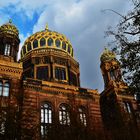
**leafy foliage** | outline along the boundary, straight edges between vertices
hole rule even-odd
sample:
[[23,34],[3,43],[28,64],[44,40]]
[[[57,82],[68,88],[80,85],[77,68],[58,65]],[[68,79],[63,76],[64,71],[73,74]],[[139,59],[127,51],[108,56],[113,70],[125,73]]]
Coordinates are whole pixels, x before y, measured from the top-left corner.
[[108,36],[112,35],[116,38],[115,39],[113,42],[114,45],[113,50],[114,51],[120,56],[120,59],[123,73],[124,79],[129,85],[132,90],[133,90],[135,94],[138,93],[140,94],[140,1],[138,0],[132,0],[133,5],[133,9],[127,13],[128,14],[124,16],[112,10],[110,10],[121,16],[121,19],[116,28],[116,30],[109,28],[107,32],[106,32]]

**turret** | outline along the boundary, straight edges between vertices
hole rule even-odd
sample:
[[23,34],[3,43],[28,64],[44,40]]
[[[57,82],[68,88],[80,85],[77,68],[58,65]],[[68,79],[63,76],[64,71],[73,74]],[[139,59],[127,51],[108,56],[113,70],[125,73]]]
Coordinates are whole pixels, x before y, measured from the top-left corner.
[[102,54],[100,59],[101,61],[101,65],[100,65],[104,81],[104,84],[105,88],[109,86],[107,85],[111,85],[109,84],[113,82],[111,81],[117,82],[122,80],[122,78],[120,68],[120,64],[118,60],[117,61],[116,57],[115,53],[114,53],[106,48],[105,49]]
[[16,62],[17,60],[17,52],[18,54],[20,40],[19,39],[19,34],[18,29],[14,26],[16,25],[13,25],[11,20],[9,20],[9,22],[0,26],[0,59],[3,59],[8,61],[12,61]]

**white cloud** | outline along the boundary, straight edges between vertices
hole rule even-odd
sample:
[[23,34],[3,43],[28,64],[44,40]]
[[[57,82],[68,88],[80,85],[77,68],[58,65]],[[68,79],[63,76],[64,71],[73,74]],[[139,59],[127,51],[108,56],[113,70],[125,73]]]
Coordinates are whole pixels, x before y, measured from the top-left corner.
[[25,40],[32,34],[27,33],[27,35],[26,36],[22,34],[19,34],[20,42],[19,48],[18,57],[17,59],[19,60],[20,58],[21,49],[24,44]]

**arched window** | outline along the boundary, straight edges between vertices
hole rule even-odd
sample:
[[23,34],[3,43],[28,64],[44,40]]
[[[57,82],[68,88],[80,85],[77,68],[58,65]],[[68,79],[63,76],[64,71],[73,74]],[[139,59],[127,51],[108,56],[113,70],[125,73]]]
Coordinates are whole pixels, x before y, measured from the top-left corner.
[[65,68],[57,67],[55,69],[55,78],[59,80],[66,80],[66,73]]
[[27,47],[23,46],[23,54],[27,53],[26,52],[26,48]]
[[9,56],[10,54],[10,48],[11,48],[10,44],[5,44],[5,46],[4,55],[5,55]]
[[86,114],[86,110],[85,107],[79,107],[78,109],[80,122],[82,125],[87,126]]
[[64,42],[62,42],[62,49],[66,50],[66,43]]
[[69,106],[65,104],[61,104],[59,107],[59,120],[60,124],[65,125],[70,125],[70,107]]
[[0,96],[2,96],[2,88],[3,86],[1,80],[0,82]]
[[28,42],[27,46],[27,50],[30,51],[31,49],[31,42]]
[[41,67],[37,67],[37,71],[36,73],[37,75],[36,74],[37,79],[44,80],[48,80],[49,77],[48,72],[48,66],[39,66]]
[[52,119],[52,107],[50,103],[46,102],[42,104],[41,107],[41,134],[42,138],[47,138],[48,132],[49,134],[49,129],[51,129]]
[[70,84],[77,86],[77,75],[71,71],[70,72]]
[[7,96],[5,97],[9,96],[9,83],[5,83],[3,86],[3,96]]
[[41,47],[46,45],[46,41],[45,38],[41,38],[40,43],[40,45]]
[[58,48],[60,47],[60,43],[61,44],[59,39],[55,40],[55,43]]
[[123,103],[124,107],[124,111],[130,114],[132,113],[131,103],[126,101],[124,102]]
[[38,46],[38,40],[35,39],[33,42],[33,48],[37,48]]
[[9,95],[9,88],[10,86],[8,82],[7,82],[3,84],[1,80],[0,82],[0,96],[8,97]]
[[50,38],[48,40],[48,46],[53,46],[53,40],[54,39]]
[[111,80],[115,80],[116,79],[115,74],[115,70],[111,69],[113,70],[110,70],[110,76]]
[[68,45],[68,53],[70,53],[71,49],[70,45]]

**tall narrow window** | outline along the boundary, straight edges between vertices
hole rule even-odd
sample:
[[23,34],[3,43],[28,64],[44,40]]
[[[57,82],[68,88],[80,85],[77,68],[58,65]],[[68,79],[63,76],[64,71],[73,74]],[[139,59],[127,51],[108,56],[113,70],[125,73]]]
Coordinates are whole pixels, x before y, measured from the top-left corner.
[[131,104],[128,102],[123,102],[124,106],[124,108],[125,112],[130,113],[132,113],[131,108]]
[[114,70],[110,70],[110,76],[111,80],[115,80],[115,71]]
[[40,45],[41,47],[46,45],[46,41],[45,38],[41,38],[40,43]]
[[3,86],[3,96],[7,96],[5,97],[9,96],[9,83],[5,83]]
[[8,97],[9,95],[9,87],[10,87],[8,82],[4,83],[4,85],[1,81],[0,83],[0,96]]
[[46,139],[49,132],[50,128],[51,130],[52,118],[52,107],[50,103],[43,103],[41,106],[41,135],[44,140],[45,137]]
[[10,48],[11,48],[10,44],[5,44],[5,46],[4,55],[5,55],[9,56],[10,54]]
[[56,45],[59,49],[61,42],[60,44],[60,40],[57,39],[55,42]]
[[31,42],[28,42],[27,46],[27,50],[30,51],[31,49]]
[[87,126],[86,113],[86,109],[84,107],[80,107],[78,110],[79,114],[80,123],[84,125],[85,126]]
[[59,108],[59,120],[60,124],[65,125],[70,125],[70,110],[69,106],[65,104],[61,104]]
[[40,66],[42,67],[37,67],[37,76],[36,74],[37,79],[44,80],[48,80],[48,76],[49,78],[48,73],[48,66]]
[[66,50],[66,43],[64,42],[62,42],[62,49]]
[[23,46],[23,54],[27,53],[26,52],[26,48],[27,47]]
[[59,80],[66,80],[66,73],[65,68],[57,67],[55,69],[55,78]]
[[54,39],[50,38],[48,40],[48,46],[53,46],[53,40]]
[[68,53],[70,53],[71,49],[70,45],[68,45]]
[[75,74],[72,72],[70,72],[70,84],[77,86],[77,78],[76,74]]
[[1,80],[0,82],[0,96],[2,96],[2,88],[3,86]]
[[33,48],[37,48],[38,46],[38,40],[35,39],[33,42]]

